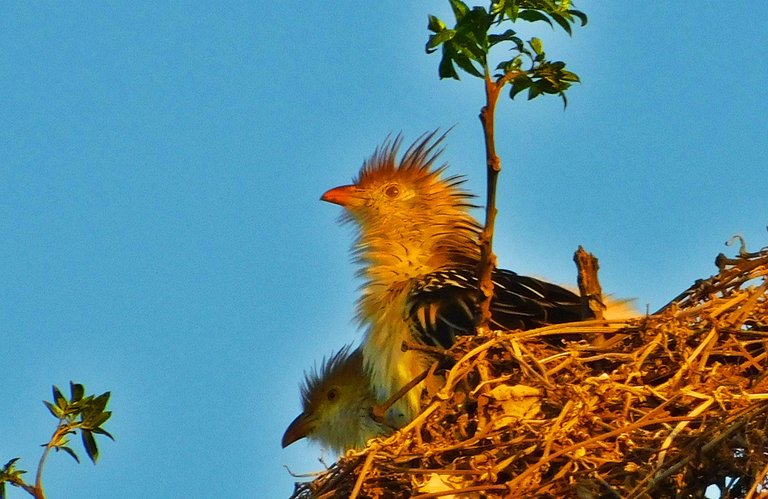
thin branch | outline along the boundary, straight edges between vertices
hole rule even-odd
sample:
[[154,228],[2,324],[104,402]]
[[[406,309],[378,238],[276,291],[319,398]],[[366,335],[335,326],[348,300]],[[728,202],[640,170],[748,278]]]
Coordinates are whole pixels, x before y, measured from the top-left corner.
[[45,448],[38,464],[36,475],[34,490],[35,491],[34,496],[37,499],[45,499],[45,495],[42,484],[42,477],[45,464],[50,451],[54,447],[53,443],[59,440],[62,434],[62,430],[66,431],[66,426],[63,426],[64,418],[61,418],[51,438]]
[[34,497],[38,497],[36,493],[36,488],[28,484],[18,477],[12,476],[8,478],[8,483],[10,483],[17,487],[21,488]]
[[485,79],[486,105],[482,108],[479,116],[483,127],[486,151],[487,183],[485,222],[480,238],[481,258],[478,271],[480,288],[483,298],[479,305],[479,328],[487,328],[491,318],[490,305],[493,294],[492,272],[496,265],[496,258],[493,252],[492,246],[496,214],[496,191],[498,178],[501,168],[501,162],[496,152],[495,143],[495,110],[500,91],[506,81],[502,78],[498,83],[492,80],[487,67],[486,66]]
[[374,420],[380,423],[386,423],[386,413],[389,408],[427,377],[432,367],[430,367],[414,378],[395,393],[391,397],[381,404],[374,405],[371,410],[371,415]]
[[498,177],[501,170],[501,161],[496,151],[495,142],[495,112],[498,99],[504,86],[518,76],[527,74],[523,71],[511,71],[501,76],[494,82],[486,65],[484,78],[486,98],[486,104],[481,110],[479,116],[483,129],[486,153],[487,183],[485,217],[485,222],[480,238],[481,257],[478,270],[478,280],[483,298],[478,306],[479,318],[478,328],[487,328],[491,318],[490,307],[494,287],[491,276],[497,262],[492,246],[497,212],[496,203],[496,196]]
[[374,457],[376,453],[371,451],[368,455],[360,471],[349,499],[356,499],[361,489],[363,483],[367,474],[371,467]]

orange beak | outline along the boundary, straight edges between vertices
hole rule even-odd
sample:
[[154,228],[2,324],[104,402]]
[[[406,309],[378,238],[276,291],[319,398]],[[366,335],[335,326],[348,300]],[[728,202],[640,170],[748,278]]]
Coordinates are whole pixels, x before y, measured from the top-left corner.
[[284,448],[297,441],[306,437],[311,431],[311,427],[309,421],[304,413],[302,413],[292,421],[286,430],[282,438],[281,444],[283,449]]
[[325,192],[320,199],[327,202],[339,205],[343,207],[348,207],[353,206],[359,203],[361,199],[359,195],[359,191],[355,185],[345,185],[336,187]]

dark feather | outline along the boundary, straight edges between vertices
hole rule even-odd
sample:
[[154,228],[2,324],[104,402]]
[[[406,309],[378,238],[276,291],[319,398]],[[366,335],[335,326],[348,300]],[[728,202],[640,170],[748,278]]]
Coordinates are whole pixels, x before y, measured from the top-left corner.
[[[472,334],[477,323],[476,311],[480,298],[476,276],[473,271],[454,269],[430,273],[419,279],[411,288],[408,301],[408,313],[416,339],[428,344],[449,348],[457,335]],[[547,325],[584,320],[580,297],[565,288],[530,277],[520,275],[504,269],[498,269],[493,272],[494,294],[491,304],[491,328],[504,330],[531,329]]]

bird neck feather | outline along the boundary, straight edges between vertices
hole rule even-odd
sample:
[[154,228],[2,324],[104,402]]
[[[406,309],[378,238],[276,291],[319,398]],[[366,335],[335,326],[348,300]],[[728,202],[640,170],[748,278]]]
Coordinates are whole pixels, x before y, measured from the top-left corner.
[[468,213],[456,209],[456,212],[422,221],[394,215],[385,220],[378,220],[375,225],[361,230],[355,249],[356,258],[361,265],[361,275],[368,285],[382,285],[388,287],[449,266],[475,265],[479,261],[478,224]]

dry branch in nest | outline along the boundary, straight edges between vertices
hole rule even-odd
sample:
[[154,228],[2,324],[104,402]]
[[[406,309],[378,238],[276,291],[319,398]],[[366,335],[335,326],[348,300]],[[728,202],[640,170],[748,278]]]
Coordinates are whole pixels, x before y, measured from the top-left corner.
[[373,440],[364,451],[350,452],[312,482],[297,484],[294,497],[573,497],[703,497],[708,486],[717,484],[723,497],[754,497],[766,491],[768,462],[768,248],[756,253],[743,252],[735,259],[718,256],[719,274],[699,281],[656,314],[622,322],[593,321],[552,326],[528,331],[488,332],[462,338],[447,354],[450,358],[444,386],[434,395],[424,397],[424,412],[409,425],[387,438]]

